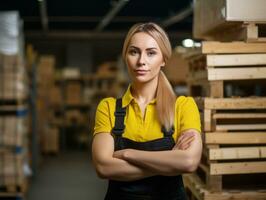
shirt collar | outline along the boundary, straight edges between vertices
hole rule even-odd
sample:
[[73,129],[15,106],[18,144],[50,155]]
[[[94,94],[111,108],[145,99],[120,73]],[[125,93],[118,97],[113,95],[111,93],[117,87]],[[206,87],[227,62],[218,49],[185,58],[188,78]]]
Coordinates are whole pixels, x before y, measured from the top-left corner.
[[[122,107],[125,107],[129,105],[134,98],[132,95],[130,88],[131,88],[131,85],[129,85],[126,92],[125,93],[122,98]],[[154,104],[156,103],[156,99],[154,99],[148,104]]]

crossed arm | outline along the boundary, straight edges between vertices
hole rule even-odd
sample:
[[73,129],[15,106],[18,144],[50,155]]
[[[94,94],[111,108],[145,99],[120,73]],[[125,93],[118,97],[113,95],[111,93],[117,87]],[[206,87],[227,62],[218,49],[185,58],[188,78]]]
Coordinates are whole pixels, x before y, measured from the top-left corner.
[[160,175],[171,176],[194,171],[197,167],[201,158],[202,146],[201,136],[195,129],[190,129],[183,132],[172,150],[164,151],[145,151],[130,149],[126,149],[118,151],[114,151],[114,140],[110,133],[100,133],[96,135],[93,140],[92,148],[93,162],[99,177],[113,180],[126,181],[132,181],[156,175]]

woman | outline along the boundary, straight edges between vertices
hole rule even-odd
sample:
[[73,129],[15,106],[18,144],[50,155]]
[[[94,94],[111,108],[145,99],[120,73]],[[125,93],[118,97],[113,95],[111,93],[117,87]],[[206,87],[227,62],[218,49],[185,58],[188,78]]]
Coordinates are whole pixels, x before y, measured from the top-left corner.
[[181,174],[194,171],[197,167],[200,160],[202,149],[202,143],[200,133],[200,120],[197,106],[192,98],[183,96],[176,98],[172,88],[167,79],[161,70],[166,64],[171,55],[171,46],[168,38],[165,32],[157,25],[153,23],[135,24],[129,31],[125,40],[123,48],[123,57],[127,65],[132,82],[123,97],[119,99],[109,98],[105,98],[99,103],[96,114],[93,143],[92,148],[93,160],[98,176],[110,180],[105,200],[144,200],[148,199],[165,200],[180,200],[186,199]]

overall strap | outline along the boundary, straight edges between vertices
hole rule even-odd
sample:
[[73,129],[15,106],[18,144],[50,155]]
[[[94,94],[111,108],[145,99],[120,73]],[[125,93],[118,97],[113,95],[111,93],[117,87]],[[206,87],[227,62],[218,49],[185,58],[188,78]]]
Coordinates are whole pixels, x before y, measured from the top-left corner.
[[123,108],[122,105],[122,98],[120,98],[116,100],[116,109],[114,114],[115,116],[115,125],[112,130],[112,133],[116,136],[122,136],[123,133],[125,128],[124,121],[124,120],[126,113],[126,108]]
[[161,131],[163,132],[164,136],[164,137],[168,137],[172,136],[175,130],[174,131],[174,126],[172,126],[170,130],[167,131],[165,127],[163,126],[162,125]]

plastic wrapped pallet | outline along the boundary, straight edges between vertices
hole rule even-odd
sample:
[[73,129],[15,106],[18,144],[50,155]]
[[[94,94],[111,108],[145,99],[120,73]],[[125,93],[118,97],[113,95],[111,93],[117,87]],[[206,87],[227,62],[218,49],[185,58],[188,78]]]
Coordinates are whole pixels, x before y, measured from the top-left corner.
[[22,22],[20,19],[18,11],[8,11],[6,12],[0,12],[0,28],[1,26],[0,33],[0,52],[5,53],[3,54],[13,55],[24,51],[22,50],[23,45]]

